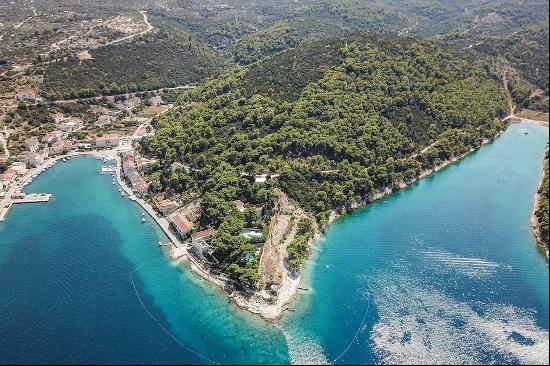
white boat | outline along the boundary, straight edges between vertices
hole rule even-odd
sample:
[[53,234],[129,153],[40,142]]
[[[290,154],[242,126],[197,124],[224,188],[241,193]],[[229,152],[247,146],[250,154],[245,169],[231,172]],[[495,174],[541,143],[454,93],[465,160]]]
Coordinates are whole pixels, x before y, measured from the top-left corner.
[[119,192],[121,192],[121,188],[119,188]]
[[142,213],[141,215],[142,217],[145,216],[145,213]]
[[67,160],[70,160],[70,157],[67,157]]
[[158,244],[160,246],[164,245],[162,243],[162,242],[159,241]]
[[145,222],[145,218],[143,216],[141,219],[141,222]]
[[125,195],[124,191],[123,193],[122,191],[121,196],[124,197]]
[[115,185],[115,182],[113,180],[112,185]]
[[64,162],[67,160],[64,158],[61,160]]

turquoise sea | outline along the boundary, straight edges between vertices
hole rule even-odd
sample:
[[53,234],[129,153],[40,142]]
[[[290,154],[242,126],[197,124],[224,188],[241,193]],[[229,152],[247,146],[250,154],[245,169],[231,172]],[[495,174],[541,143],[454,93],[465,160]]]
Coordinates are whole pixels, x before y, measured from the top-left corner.
[[120,194],[110,178],[96,173],[101,163],[93,157],[82,157],[59,163],[36,179],[25,191],[54,193],[51,203],[15,206],[0,227],[0,363],[339,363],[548,363],[549,321],[548,265],[536,247],[529,225],[532,201],[542,169],[542,158],[548,139],[548,128],[528,125],[513,125],[500,138],[463,160],[405,190],[337,220],[317,246],[305,270],[303,286],[312,290],[301,292],[279,325],[268,324],[230,305],[226,297],[204,281],[169,261],[156,243],[167,240],[151,219],[141,224],[141,208]]

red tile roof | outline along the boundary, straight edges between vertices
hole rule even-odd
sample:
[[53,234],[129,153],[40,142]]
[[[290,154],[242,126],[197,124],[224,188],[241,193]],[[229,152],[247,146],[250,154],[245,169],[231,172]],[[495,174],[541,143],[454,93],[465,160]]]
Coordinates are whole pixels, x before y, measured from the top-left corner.
[[174,215],[172,218],[174,225],[181,231],[179,232],[185,233],[189,231],[192,227],[194,225],[179,215]]
[[210,228],[209,229],[194,233],[191,235],[192,239],[197,239],[209,237],[213,235],[214,234],[214,230]]
[[1,175],[0,175],[2,180],[9,180],[13,179],[13,178],[16,174],[16,172],[12,169],[8,169]]

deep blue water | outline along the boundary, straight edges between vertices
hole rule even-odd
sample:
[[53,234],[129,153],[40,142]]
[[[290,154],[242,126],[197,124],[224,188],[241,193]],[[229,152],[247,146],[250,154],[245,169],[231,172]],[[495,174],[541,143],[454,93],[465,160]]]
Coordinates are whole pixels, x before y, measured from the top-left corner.
[[[541,170],[548,129],[536,126],[514,125],[500,138],[459,163],[403,191],[338,220],[318,245],[305,271],[304,285],[313,290],[301,293],[284,320],[276,327],[234,308],[218,291],[166,259],[156,242],[167,240],[150,219],[144,224],[140,223],[141,208],[120,195],[109,177],[97,174],[100,163],[92,157],[74,158],[43,173],[26,191],[54,193],[50,203],[14,207],[0,228],[0,363],[210,363],[281,363],[296,362],[371,363],[491,363],[527,363],[548,361],[548,266],[537,250],[528,224],[532,201]],[[141,306],[130,277],[130,271],[147,310],[182,344],[169,337]]]

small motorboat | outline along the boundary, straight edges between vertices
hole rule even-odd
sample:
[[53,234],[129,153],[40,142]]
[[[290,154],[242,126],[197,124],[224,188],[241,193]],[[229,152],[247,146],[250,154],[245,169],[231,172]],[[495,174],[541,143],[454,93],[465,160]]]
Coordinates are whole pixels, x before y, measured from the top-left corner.
[[162,243],[162,242],[159,241],[158,244],[160,246],[164,245]]
[[141,220],[142,223],[146,221],[144,217],[142,217]]
[[115,182],[113,180],[112,185],[115,185]]
[[120,187],[119,190],[120,193],[122,191]]
[[123,193],[122,191],[121,196],[124,197],[125,195],[124,191]]

